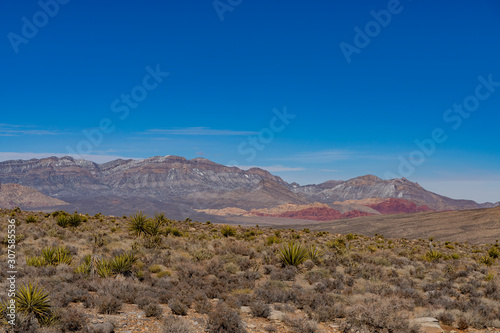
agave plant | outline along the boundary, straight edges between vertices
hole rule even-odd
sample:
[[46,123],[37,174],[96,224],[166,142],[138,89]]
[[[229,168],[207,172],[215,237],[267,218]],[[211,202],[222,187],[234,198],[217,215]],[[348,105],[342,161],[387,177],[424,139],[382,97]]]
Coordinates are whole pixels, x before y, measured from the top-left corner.
[[280,250],[278,256],[281,261],[283,265],[287,266],[289,265],[294,266],[298,266],[306,260],[308,255],[308,251],[306,247],[299,243],[289,242],[291,243],[284,244]]
[[425,254],[424,259],[430,262],[432,261],[436,261],[441,259],[444,257],[443,253],[440,252],[436,250],[432,249],[433,250],[430,250]]
[[27,315],[32,315],[36,317],[39,321],[49,317],[51,313],[50,299],[48,294],[36,285],[35,286],[30,283],[20,286],[16,294],[15,298],[18,311],[19,311]]
[[143,235],[147,233],[148,215],[141,211],[132,215],[128,224],[128,230],[133,234],[137,236],[139,236]]

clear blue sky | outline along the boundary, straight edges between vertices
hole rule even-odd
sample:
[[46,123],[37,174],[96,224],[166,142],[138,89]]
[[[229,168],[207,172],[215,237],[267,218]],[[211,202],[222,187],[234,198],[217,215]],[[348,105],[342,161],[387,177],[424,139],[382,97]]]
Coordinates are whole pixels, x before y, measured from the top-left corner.
[[[288,180],[305,184],[372,174],[385,178],[405,176],[438,193],[481,201],[500,201],[500,83],[479,88],[480,101],[476,96],[480,76],[487,81],[500,82],[500,3],[495,0],[467,1],[342,1],[255,1],[219,0],[215,9],[213,1],[70,1],[55,8],[52,1],[41,1],[52,16],[45,14],[37,1],[4,0],[0,3],[1,41],[0,159],[26,158],[75,152],[97,161],[109,160],[116,156],[142,158],[158,155],[179,155],[191,158],[202,156],[219,163],[264,167]],[[474,112],[459,113],[447,110],[465,101],[471,103]],[[427,154],[414,140],[433,140],[435,151]],[[431,133],[439,127],[447,139],[435,141]],[[284,108],[296,118],[276,119],[276,111],[282,115]],[[355,27],[372,36],[355,40]],[[156,80],[147,74],[155,71],[163,72]],[[372,11],[379,14],[384,26],[375,21]],[[352,49],[360,46],[346,58],[344,51]],[[124,100],[133,92],[138,100]],[[81,131],[92,133],[93,143]]]

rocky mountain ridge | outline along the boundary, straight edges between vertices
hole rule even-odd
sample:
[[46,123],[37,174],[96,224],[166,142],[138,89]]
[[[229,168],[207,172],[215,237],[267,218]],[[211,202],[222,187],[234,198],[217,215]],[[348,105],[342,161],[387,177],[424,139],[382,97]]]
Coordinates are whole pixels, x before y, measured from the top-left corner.
[[233,207],[247,210],[269,208],[285,204],[303,205],[318,202],[332,205],[335,201],[362,200],[369,198],[392,198],[403,199],[413,202],[418,206],[426,205],[431,210],[449,210],[493,207],[495,204],[478,204],[473,201],[452,199],[427,191],[417,184],[405,179],[383,180],[375,176],[370,175],[359,177],[345,181],[332,180],[321,184],[301,186],[295,183],[289,184],[279,177],[259,168],[253,168],[246,170],[222,165],[203,158],[188,159],[177,156],[158,156],[140,160],[124,160],[120,159],[101,164],[70,157],[4,161],[0,163],[0,184],[18,184],[31,187],[48,196],[70,203],[79,211],[100,212],[112,214],[127,213],[142,209],[150,211],[168,210],[175,215],[188,215],[196,209],[218,209]]

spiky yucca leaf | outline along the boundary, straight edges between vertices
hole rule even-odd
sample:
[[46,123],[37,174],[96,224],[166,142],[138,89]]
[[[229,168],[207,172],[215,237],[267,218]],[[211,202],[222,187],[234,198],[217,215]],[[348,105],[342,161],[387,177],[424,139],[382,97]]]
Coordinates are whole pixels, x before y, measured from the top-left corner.
[[38,220],[36,216],[34,215],[29,215],[28,217],[27,215],[26,222],[27,223],[36,223]]
[[39,320],[46,317],[50,316],[51,310],[50,303],[50,299],[48,294],[36,285],[35,286],[30,283],[20,286],[16,294],[15,298],[18,311],[19,311],[27,315],[33,315]]
[[95,270],[95,272],[99,277],[103,278],[107,278],[113,275],[113,272],[110,266],[110,262],[104,259],[101,259],[97,261],[97,266]]
[[298,243],[290,242],[291,243],[284,244],[280,250],[278,256],[284,265],[298,266],[306,260],[308,253],[307,249],[302,244]]

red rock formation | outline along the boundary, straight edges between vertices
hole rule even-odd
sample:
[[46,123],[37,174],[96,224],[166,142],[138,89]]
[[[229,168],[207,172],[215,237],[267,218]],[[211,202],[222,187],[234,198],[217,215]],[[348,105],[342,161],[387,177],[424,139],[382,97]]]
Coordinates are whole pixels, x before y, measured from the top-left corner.
[[262,216],[280,217],[287,218],[300,219],[304,219],[318,221],[328,221],[345,218],[350,218],[362,216],[373,215],[369,213],[356,210],[347,212],[343,214],[339,211],[335,209],[326,207],[313,207],[300,210],[284,212],[280,214],[268,214],[257,212],[253,215]]
[[426,205],[419,206],[415,203],[411,201],[403,199],[398,199],[392,198],[377,204],[367,205],[367,206],[372,208],[378,211],[382,214],[390,214],[411,213],[425,211],[434,211]]

